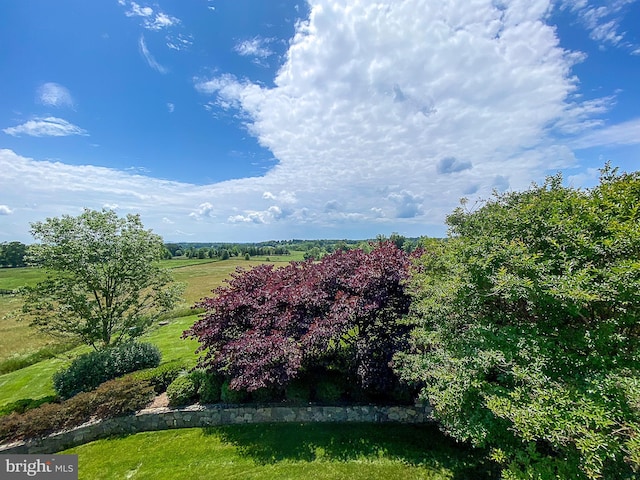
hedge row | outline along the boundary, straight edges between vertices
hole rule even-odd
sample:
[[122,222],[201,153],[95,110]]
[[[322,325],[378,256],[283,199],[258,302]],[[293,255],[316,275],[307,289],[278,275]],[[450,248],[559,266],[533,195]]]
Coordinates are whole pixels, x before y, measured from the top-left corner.
[[81,393],[61,403],[47,403],[21,414],[16,413],[0,418],[0,441],[5,442],[41,437],[66,429],[78,426],[92,419],[104,419],[131,414],[145,407],[155,395],[150,382],[129,376],[105,382],[94,391]]

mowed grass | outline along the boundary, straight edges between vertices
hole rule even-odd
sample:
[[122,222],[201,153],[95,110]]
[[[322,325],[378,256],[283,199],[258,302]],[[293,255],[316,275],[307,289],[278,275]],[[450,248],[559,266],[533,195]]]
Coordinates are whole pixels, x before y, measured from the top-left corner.
[[[90,347],[81,346],[53,358],[42,361],[30,366],[0,376],[0,406],[22,399],[29,398],[35,399],[54,394],[52,377],[54,373],[68,365],[73,358],[80,354],[90,351]],[[188,316],[170,320],[168,325],[159,326],[142,336],[141,341],[149,342],[158,346],[162,353],[162,362],[181,361],[187,367],[195,366],[197,359],[195,352],[199,344],[194,340],[181,339],[182,332],[190,327],[196,320],[198,316]]]
[[416,426],[389,424],[262,424],[226,426],[203,429],[199,428],[151,432],[94,442],[61,452],[79,455],[79,478],[90,480],[125,478],[144,479],[170,478],[174,480],[201,479],[303,479],[325,480],[334,479],[401,480],[484,479],[497,478],[491,464],[485,463],[478,452],[456,444],[442,435],[434,425]]
[[[0,375],[0,406],[24,398],[36,399],[53,394],[52,375],[70,362],[72,358],[90,349],[85,346],[81,346],[24,368]],[[225,261],[210,261],[202,260],[174,269],[174,277],[186,285],[183,309],[190,307],[199,299],[210,294],[212,289],[222,284],[225,278],[239,266],[250,267],[260,263],[235,258]],[[36,355],[44,349],[57,345],[56,340],[41,334],[28,325],[27,321],[18,320],[19,314],[0,316],[0,362],[15,361]],[[163,355],[163,362],[181,360],[188,366],[196,365],[197,357],[194,353],[199,343],[193,340],[185,340],[181,338],[182,332],[190,327],[197,319],[196,315],[168,318],[169,325],[155,327],[141,339],[158,345]],[[22,299],[16,295],[0,295],[0,309],[4,308],[7,312],[21,309]],[[17,277],[32,283],[39,277],[31,272],[26,276],[22,271],[31,269],[6,269],[14,271]],[[45,278],[40,271],[40,278]],[[13,285],[20,283],[14,280]]]
[[[23,299],[20,295],[0,295],[0,367],[3,362],[9,360],[13,363],[19,363],[31,357],[37,357],[39,352],[44,349],[56,349],[60,342],[56,339],[42,334],[30,327],[28,321],[21,312]],[[202,298],[211,295],[211,290],[222,284],[237,267],[248,268],[261,264],[260,260],[247,261],[235,257],[225,261],[189,259],[178,259],[163,261],[161,266],[172,269],[175,280],[184,283],[186,287],[183,303],[177,308],[183,311],[190,308]],[[44,270],[33,268],[0,269],[0,289],[12,290],[25,286],[32,286],[46,277]],[[282,256],[273,258],[296,258],[302,255]],[[283,265],[282,261],[278,262],[274,261],[274,265]]]

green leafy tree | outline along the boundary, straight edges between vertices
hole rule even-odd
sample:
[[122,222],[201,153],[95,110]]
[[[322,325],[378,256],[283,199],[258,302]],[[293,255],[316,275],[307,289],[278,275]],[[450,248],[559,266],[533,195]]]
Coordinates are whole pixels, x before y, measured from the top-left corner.
[[11,267],[21,267],[25,266],[25,257],[27,253],[28,247],[20,242],[16,241],[11,242],[4,242],[0,244],[0,266]]
[[422,385],[422,396],[431,402],[444,429],[456,438],[491,449],[493,459],[502,464],[504,479],[592,479],[635,478],[640,468],[640,173],[620,174],[606,165],[599,185],[586,191],[563,187],[560,174],[523,192],[498,194],[475,210],[458,208],[449,216],[450,238],[446,241],[428,240],[412,281],[414,333],[412,349],[394,359],[403,377]]
[[31,224],[31,233],[38,242],[29,249],[29,263],[46,268],[49,277],[34,287],[25,289],[24,312],[31,314],[32,325],[52,335],[76,337],[97,350],[142,334],[158,315],[171,309],[180,297],[182,286],[173,284],[169,271],[158,267],[158,261],[165,255],[161,237],[144,228],[138,215],[130,215],[121,219],[111,210],[95,211],[86,209],[80,216],[74,217],[66,215]]

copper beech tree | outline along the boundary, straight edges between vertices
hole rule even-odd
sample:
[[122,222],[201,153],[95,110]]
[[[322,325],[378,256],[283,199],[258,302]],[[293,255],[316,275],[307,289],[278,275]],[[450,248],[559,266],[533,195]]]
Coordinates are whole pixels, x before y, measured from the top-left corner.
[[204,352],[199,366],[221,372],[230,380],[231,388],[252,391],[260,388],[284,387],[303,370],[337,362],[366,390],[380,392],[393,387],[397,379],[389,365],[394,353],[407,343],[408,327],[401,319],[408,311],[410,300],[404,286],[411,262],[410,257],[391,242],[380,242],[369,254],[361,250],[337,251],[319,261],[293,262],[282,268],[276,268],[272,265],[261,265],[250,270],[238,270],[226,285],[214,290],[214,297],[202,299],[196,306],[205,308],[205,313],[183,336],[197,339],[201,344],[198,350]]

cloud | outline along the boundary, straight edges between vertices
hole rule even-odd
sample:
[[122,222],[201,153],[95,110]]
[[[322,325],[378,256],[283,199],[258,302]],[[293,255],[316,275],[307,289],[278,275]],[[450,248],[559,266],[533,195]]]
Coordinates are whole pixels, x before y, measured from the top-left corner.
[[14,136],[26,135],[40,137],[52,136],[56,137],[76,135],[88,135],[87,131],[60,118],[52,117],[40,118],[38,117],[33,120],[30,120],[20,125],[3,129],[4,133]]
[[640,118],[635,118],[619,124],[588,130],[572,141],[573,148],[580,149],[584,149],[599,146],[617,146],[640,145]]
[[175,105],[173,103],[169,102],[165,105],[167,105],[167,110],[168,108],[169,113],[173,113],[175,110]]
[[606,125],[600,119],[614,101],[610,98],[579,101],[579,80],[571,69],[582,56],[561,47],[555,28],[547,22],[551,0],[500,2],[493,0],[449,0],[443,4],[416,0],[342,3],[329,0],[309,0],[309,18],[297,23],[282,64],[272,81],[259,83],[224,72],[193,79],[194,87],[214,115],[222,113],[244,119],[245,127],[278,161],[265,175],[204,185],[169,182],[129,172],[28,159],[9,151],[0,151],[0,190],[7,205],[36,205],[20,211],[21,221],[27,222],[108,203],[119,204],[122,212],[140,212],[146,225],[170,240],[188,237],[205,241],[255,241],[273,238],[375,238],[376,234],[397,231],[407,235],[444,235],[444,219],[462,196],[488,197],[493,189],[521,189],[560,169],[572,168],[572,173],[580,175],[573,149],[598,144],[627,144],[637,137],[637,123]]
[[198,220],[199,220],[205,217],[215,217],[214,208],[212,204],[208,202],[203,202],[197,207],[198,208],[190,213],[189,212],[189,216]]
[[445,157],[438,162],[437,167],[437,172],[441,174],[445,174],[456,173],[473,168],[471,162],[467,161],[462,161],[457,159],[453,157]]
[[11,210],[7,205],[0,205],[0,215],[11,215],[13,212],[12,208]]
[[240,56],[252,56],[264,59],[274,54],[274,52],[268,47],[268,43],[272,40],[259,37],[255,37],[249,40],[245,40],[237,44],[234,49]]
[[298,24],[283,64],[270,87],[225,73],[193,80],[196,90],[210,98],[211,111],[231,110],[246,121],[246,127],[280,162],[262,180],[295,187],[300,208],[308,208],[304,221],[320,223],[336,212],[325,207],[332,199],[362,216],[362,222],[401,217],[407,221],[441,222],[460,197],[471,191],[484,196],[494,188],[526,188],[533,179],[542,178],[551,170],[576,164],[571,151],[558,145],[557,135],[569,135],[599,124],[598,118],[612,103],[599,99],[587,103],[576,100],[578,81],[570,69],[584,56],[562,49],[554,27],[546,23],[551,3],[545,1],[497,3],[490,0],[477,1],[472,9],[467,2],[450,0],[446,7],[413,1],[347,5],[327,0],[310,1],[310,17]]
[[617,0],[602,2],[596,2],[589,0],[583,0],[579,1],[571,0],[563,0],[559,3],[560,9],[569,10],[577,16],[580,22],[589,33],[590,38],[597,42],[617,47],[622,46],[635,50],[639,47],[626,41],[627,33],[620,30],[623,17],[624,10],[630,5],[638,0]]
[[59,84],[51,82],[47,82],[40,86],[37,91],[38,101],[44,105],[56,107],[74,107],[74,102],[70,92],[67,88]]
[[187,50],[193,43],[193,38],[191,35],[179,34],[177,35],[168,35],[166,39],[167,43],[166,44],[168,48],[178,51]]
[[163,66],[158,63],[149,51],[147,47],[143,36],[141,36],[139,40],[139,46],[140,52],[143,57],[151,68],[163,74],[167,73],[168,70]]
[[422,213],[422,201],[423,199],[421,195],[417,195],[409,191],[404,191],[397,193],[391,193],[387,198],[396,204],[396,218],[413,218]]
[[[155,11],[152,7],[146,6],[142,6],[133,1],[129,1],[129,8],[124,14],[129,17],[139,17],[143,19],[142,24],[145,29],[157,31],[171,27],[181,23],[181,21],[177,18],[160,11]],[[119,1],[120,6],[126,6],[126,1]]]

